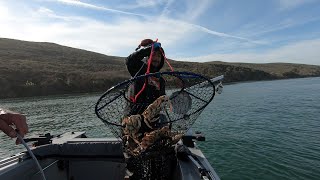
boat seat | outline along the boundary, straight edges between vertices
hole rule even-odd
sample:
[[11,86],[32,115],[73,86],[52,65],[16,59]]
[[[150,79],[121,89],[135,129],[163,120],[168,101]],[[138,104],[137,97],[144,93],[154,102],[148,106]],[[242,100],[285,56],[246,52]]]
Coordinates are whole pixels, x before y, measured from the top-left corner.
[[93,158],[101,158],[124,159],[122,143],[119,139],[113,138],[102,138],[104,139],[98,138],[75,138],[61,144],[51,144],[39,146],[33,150],[33,152],[37,158],[46,158],[53,157],[57,158],[61,157],[66,158],[86,158],[84,157]]

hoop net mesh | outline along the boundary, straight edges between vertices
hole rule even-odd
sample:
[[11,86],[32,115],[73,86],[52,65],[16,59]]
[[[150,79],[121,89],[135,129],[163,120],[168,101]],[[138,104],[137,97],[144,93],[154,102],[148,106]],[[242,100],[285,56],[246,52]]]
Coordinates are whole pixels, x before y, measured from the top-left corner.
[[[150,136],[151,134],[160,131],[160,129],[170,127],[170,132],[185,133],[192,125],[203,110],[212,100],[215,94],[215,87],[212,81],[200,75],[188,72],[163,72],[139,76],[121,83],[111,88],[102,95],[96,105],[95,110],[97,115],[111,130],[114,135],[122,139],[124,143],[124,151],[130,155],[127,159],[127,168],[132,174],[130,180],[157,180],[172,179],[172,174],[176,166],[177,160],[173,145],[175,142],[172,135],[159,135],[159,134],[152,136],[157,140],[152,140],[150,146],[136,155],[133,151],[142,147],[141,145],[144,138],[140,137],[139,143],[133,143],[134,136],[127,140],[124,135],[125,129],[122,125],[122,121],[128,117],[143,113],[147,109],[150,104],[153,105],[157,100],[153,102],[139,101],[134,102],[131,91],[134,84],[146,82],[153,78],[162,79],[165,84],[165,95],[169,99],[168,103],[157,104],[154,108],[160,107],[156,112],[157,116],[156,126],[151,132],[143,137]],[[166,134],[168,130],[163,133]],[[148,89],[142,89],[147,91]],[[161,112],[158,114],[158,110]]]
[[[123,138],[122,127],[121,123],[124,118],[134,114],[130,112],[142,112],[151,102],[133,102],[130,100],[129,93],[130,86],[137,81],[143,81],[147,78],[157,77],[156,78],[162,77],[165,82],[165,94],[170,98],[171,106],[167,105],[161,110],[160,115],[162,120],[158,123],[165,123],[170,125],[172,131],[186,132],[191,126],[204,109],[212,100],[215,94],[215,85],[207,78],[198,74],[187,72],[160,72],[136,77],[118,84],[107,91],[102,95],[96,104],[95,111],[98,117],[102,120],[104,124],[108,126],[116,137]],[[136,110],[129,112],[128,107]]]

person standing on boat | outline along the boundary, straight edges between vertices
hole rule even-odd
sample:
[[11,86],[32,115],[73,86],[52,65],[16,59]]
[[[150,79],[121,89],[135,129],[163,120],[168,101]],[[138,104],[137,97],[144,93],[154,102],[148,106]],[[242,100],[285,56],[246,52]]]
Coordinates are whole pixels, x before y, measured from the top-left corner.
[[[10,137],[13,138],[17,137],[17,134],[16,129],[23,138],[28,131],[28,127],[25,116],[19,113],[4,109],[0,108],[0,130]],[[20,143],[17,138],[16,143],[17,144],[19,144]]]
[[[126,59],[126,65],[129,72],[132,77],[136,77],[142,75],[159,72],[164,65],[165,57],[164,51],[159,42],[148,39],[144,39],[136,49],[136,51],[129,55]],[[150,104],[159,97],[165,94],[165,82],[163,78],[154,76],[150,76],[147,78],[142,78],[138,80],[131,84],[128,90],[129,97],[131,102],[128,108],[126,113],[130,115],[137,114],[141,114],[146,108]]]
[[[132,77],[134,77],[151,73],[159,72],[162,67],[163,67],[165,58],[164,51],[159,42],[155,42],[150,39],[144,39],[136,49],[136,51],[129,55],[126,59],[126,65],[129,72]],[[130,88],[131,95],[130,99],[135,102],[151,103],[160,96],[165,94],[164,82],[163,78],[157,78],[153,76],[147,79],[147,83],[145,88],[143,90],[143,86],[145,82],[143,78],[141,81],[136,81]],[[139,91],[141,93],[138,95]]]
[[[160,71],[163,66],[166,59],[163,48],[159,42],[148,39],[144,39],[136,49],[136,51],[129,55],[126,59],[126,65],[130,75],[134,78],[138,76],[145,75],[147,76],[133,81],[133,82],[128,88],[128,104],[124,113],[125,117],[126,116],[134,115],[143,113],[145,109],[159,97],[165,94],[165,80],[160,76],[154,76],[156,75],[148,76],[148,73],[155,73]],[[132,157],[127,160],[127,168],[130,172],[134,172],[130,179],[140,179],[144,176],[140,174],[143,169],[146,168],[141,161],[143,161],[142,159],[138,159],[140,163],[136,163],[136,158]],[[145,132],[150,132],[154,130],[159,128],[164,125],[162,122],[167,122],[165,115],[159,113],[158,121],[151,124],[153,129],[151,129],[145,124],[143,120],[141,122],[141,126],[138,133],[141,135],[137,138],[142,138]],[[148,165],[148,173],[152,175],[157,174],[158,170],[156,162],[160,161],[152,161]],[[129,146],[135,143],[129,140],[128,142]],[[162,158],[161,156],[158,157]]]

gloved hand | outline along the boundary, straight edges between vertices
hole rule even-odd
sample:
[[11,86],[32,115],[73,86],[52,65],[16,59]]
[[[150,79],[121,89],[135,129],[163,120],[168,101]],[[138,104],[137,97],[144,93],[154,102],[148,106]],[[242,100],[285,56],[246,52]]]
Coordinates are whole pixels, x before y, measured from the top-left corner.
[[159,50],[157,49],[161,48],[161,43],[157,42],[154,42],[154,43],[144,47],[144,48],[141,49],[136,52],[138,53],[143,57],[149,56],[151,54],[152,44],[153,46],[153,50]]
[[161,47],[161,43],[157,42],[154,42],[153,44],[153,48],[156,49],[160,48]]
[[147,46],[137,51],[137,53],[138,53],[143,57],[149,56],[151,52],[152,46],[153,45],[148,45],[150,46]]

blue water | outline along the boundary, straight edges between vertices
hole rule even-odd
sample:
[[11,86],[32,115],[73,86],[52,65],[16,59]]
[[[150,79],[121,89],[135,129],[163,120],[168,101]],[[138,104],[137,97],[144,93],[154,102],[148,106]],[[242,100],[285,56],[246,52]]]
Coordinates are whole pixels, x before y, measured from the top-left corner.
[[[297,79],[244,83],[229,85],[224,86],[224,91],[221,95],[217,95],[212,103],[207,107],[193,126],[193,130],[201,131],[206,137],[206,142],[198,142],[198,144],[218,174],[221,179],[320,179],[320,78],[306,78],[304,79]],[[0,100],[1,106],[25,113],[28,119],[30,131],[29,136],[39,133],[50,132],[55,134],[67,131],[86,131],[88,136],[95,137],[111,136],[110,132],[95,115],[92,106],[97,100],[99,95],[90,95],[30,98],[7,100]],[[20,146],[15,146],[13,141],[0,132],[0,158],[11,155],[24,149]]]
[[259,82],[230,85],[224,88],[224,92],[221,96],[217,96],[213,104],[209,106],[199,119],[195,127],[202,129],[207,138],[207,143],[201,143],[200,146],[222,179],[320,179],[320,78],[309,78],[307,79],[299,79],[275,81]]

